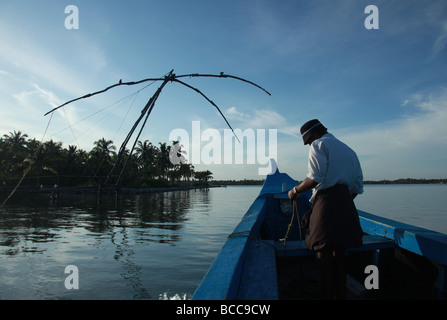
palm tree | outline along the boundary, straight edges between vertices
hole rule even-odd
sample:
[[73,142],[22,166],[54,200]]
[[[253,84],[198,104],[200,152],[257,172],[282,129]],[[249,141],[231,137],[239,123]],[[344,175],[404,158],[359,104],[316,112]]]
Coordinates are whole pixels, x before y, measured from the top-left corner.
[[167,176],[169,169],[173,167],[173,165],[170,160],[169,158],[170,146],[167,146],[166,143],[159,143],[160,145],[159,153],[156,161],[158,170],[159,177],[164,178]]
[[5,168],[8,172],[14,176],[21,174],[24,164],[23,162],[27,156],[26,143],[27,134],[24,134],[20,131],[15,131],[13,132],[9,132],[9,134],[4,134],[3,137],[2,150],[7,161],[5,163]]
[[[53,141],[41,142],[35,139],[27,139],[28,135],[19,130],[0,136],[0,179],[13,179],[16,187],[11,194],[12,195],[22,182],[26,183],[29,176],[39,185],[43,183],[47,185],[55,183],[74,186],[87,183],[83,177],[90,176],[90,183],[94,180],[102,184],[106,182],[106,178],[110,175],[112,166],[117,156],[113,142],[104,138],[95,141],[92,150],[88,152],[71,145],[66,148],[62,148],[62,143]],[[173,146],[169,146],[165,143],[159,143],[159,148],[149,141],[137,142],[134,155],[130,156],[128,151],[124,151],[124,159],[130,158],[123,175],[122,186],[158,186],[165,185],[169,178],[174,184],[182,179],[186,185],[193,176],[202,184],[207,184],[212,177],[211,171],[194,172],[194,166],[183,161],[174,165],[170,159],[170,152],[179,158],[184,153],[174,140]],[[153,181],[157,175],[160,181]],[[118,167],[116,172],[120,172],[122,168]]]
[[158,158],[159,152],[158,148],[151,143],[147,140],[143,141],[145,142],[138,141],[135,149],[137,158],[138,167],[142,172],[150,181],[156,173],[156,159]]
[[9,132],[9,135],[5,134],[3,136],[5,143],[11,148],[16,151],[20,150],[25,149],[26,143],[26,139],[28,136],[27,134],[23,134],[20,130],[16,132],[14,129],[14,132]]
[[208,180],[212,179],[212,172],[211,172],[208,170],[204,171],[202,171],[196,172],[194,173],[194,177],[198,180],[200,185],[208,185]]
[[180,163],[179,171],[182,178],[183,177],[185,181],[185,184],[187,180],[189,182],[191,177],[194,175],[194,167],[192,164],[186,163]]
[[94,142],[95,147],[94,147],[92,151],[96,153],[100,156],[104,157],[104,158],[110,160],[111,156],[115,154],[116,147],[113,145],[113,141],[111,140],[106,140],[104,137]]
[[40,175],[42,171],[48,171],[55,174],[56,179],[58,179],[57,172],[57,168],[60,164],[61,157],[62,143],[60,142],[54,142],[53,140],[43,143],[38,142],[36,139],[30,140],[28,143],[24,140],[26,135],[22,135],[20,131],[15,133],[15,131],[8,136],[6,135],[3,136],[13,145],[15,144],[15,149],[23,147],[25,150],[25,144],[28,148],[28,157],[22,160],[19,167],[23,168],[21,176],[17,184],[6,199],[2,203],[0,206],[3,206],[14,193],[21,184],[29,172],[34,171],[39,186],[39,181]]
[[38,150],[34,150],[35,146],[34,144],[28,158],[24,160],[29,163],[32,168],[32,170],[37,179],[37,183],[39,184],[39,176],[43,174],[43,173],[47,174],[49,172],[54,175],[55,181],[51,176],[51,180],[47,180],[47,183],[59,183],[59,179],[58,175],[62,166],[63,159],[62,146],[62,142],[55,142],[52,140],[42,143],[37,145]]
[[85,174],[84,165],[86,164],[85,151],[78,149],[78,147],[73,145],[69,145],[67,149],[62,149],[62,167],[60,171],[60,174],[65,176],[63,182],[64,185],[71,185],[71,186],[84,182],[82,176],[86,175]]
[[115,152],[116,148],[113,144],[113,140],[106,140],[104,137],[94,142],[94,148],[90,151],[89,167],[94,170],[93,179],[96,179],[102,185],[106,180],[107,175],[110,173],[112,166],[112,156],[116,156]]

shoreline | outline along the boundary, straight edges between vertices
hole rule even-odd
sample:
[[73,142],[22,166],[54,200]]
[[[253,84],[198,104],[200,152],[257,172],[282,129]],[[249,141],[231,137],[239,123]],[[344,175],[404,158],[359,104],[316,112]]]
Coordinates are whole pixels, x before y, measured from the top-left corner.
[[[223,181],[221,180],[216,183],[212,183],[208,185],[190,186],[173,186],[159,187],[137,188],[124,187],[120,188],[110,187],[91,186],[81,187],[61,187],[63,186],[51,187],[21,186],[13,193],[44,194],[49,194],[50,196],[56,194],[79,194],[112,195],[133,195],[157,193],[203,189],[216,188],[225,188],[229,186],[263,186],[263,180],[255,181],[251,180],[235,181]],[[398,180],[364,181],[364,185],[427,185],[432,184],[447,185],[446,179],[402,179]],[[15,187],[12,186],[0,186],[0,193],[11,193]]]
[[[27,186],[20,186],[14,193],[20,193],[47,194],[51,195],[58,194],[80,194],[105,195],[131,195],[146,194],[179,191],[183,191],[201,189],[206,189],[220,187],[226,187],[219,185],[211,185],[205,186],[180,186],[162,187],[140,188],[119,188],[94,186],[88,187],[52,187],[42,188]],[[0,189],[0,193],[10,193],[15,188],[2,186]]]

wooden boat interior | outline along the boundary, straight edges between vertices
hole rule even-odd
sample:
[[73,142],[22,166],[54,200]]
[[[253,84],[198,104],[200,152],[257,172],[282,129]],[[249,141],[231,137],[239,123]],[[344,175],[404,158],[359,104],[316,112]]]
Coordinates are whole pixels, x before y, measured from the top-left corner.
[[[260,193],[235,229],[230,235],[193,296],[193,299],[222,300],[228,299],[235,300],[320,299],[320,288],[319,274],[315,261],[315,252],[308,249],[304,242],[304,231],[297,222],[309,207],[309,194],[302,195],[297,201],[297,210],[286,240],[285,238],[294,213],[292,203],[287,196],[287,192],[297,183],[287,175],[276,170],[274,174],[268,176]],[[362,228],[364,232],[363,245],[359,248],[346,250],[348,279],[347,284],[347,299],[429,299],[446,298],[447,285],[446,276],[447,254],[447,235],[401,223],[358,210]],[[366,281],[373,276],[377,276],[378,288],[368,288]],[[367,266],[376,266],[377,275],[367,272]]]

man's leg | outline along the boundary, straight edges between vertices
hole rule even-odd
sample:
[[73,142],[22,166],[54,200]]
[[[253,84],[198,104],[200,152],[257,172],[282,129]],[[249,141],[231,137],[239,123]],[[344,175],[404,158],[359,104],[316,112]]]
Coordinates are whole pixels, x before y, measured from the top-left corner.
[[344,250],[334,250],[333,252],[334,268],[335,269],[334,274],[335,290],[336,298],[340,300],[344,300],[346,297],[346,278],[345,261],[345,257]]
[[335,284],[334,273],[333,254],[331,250],[321,250],[323,251],[318,251],[316,256],[317,260],[317,264],[319,268],[321,277],[321,281],[322,299],[333,299],[335,292]]

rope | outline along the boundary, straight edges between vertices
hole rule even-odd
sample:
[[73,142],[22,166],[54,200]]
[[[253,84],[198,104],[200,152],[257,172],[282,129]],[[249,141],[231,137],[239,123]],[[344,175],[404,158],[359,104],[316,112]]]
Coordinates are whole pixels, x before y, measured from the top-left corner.
[[[291,229],[293,225],[293,220],[296,214],[299,230],[299,239],[302,240],[302,232],[299,213],[298,208],[298,206],[295,200],[292,200],[292,202],[293,210],[292,215],[285,237],[281,239],[279,239],[279,241],[284,242],[284,253],[286,253],[287,240],[289,236]],[[227,239],[231,237],[247,237],[274,247],[274,244],[272,244],[263,240],[258,237],[251,230],[247,230],[245,231],[235,232],[228,235]]]
[[292,202],[293,210],[292,215],[285,237],[281,239],[279,239],[279,241],[284,242],[284,255],[286,252],[287,240],[289,236],[290,232],[291,229],[293,224],[293,220],[295,216],[296,213],[297,217],[297,220],[299,228],[299,237],[301,241],[302,239],[302,233],[300,219],[299,215],[298,208],[297,204],[295,200],[291,200]]
[[[6,203],[13,195],[19,187],[26,176],[31,170],[34,164],[33,160],[29,161],[28,162],[28,167],[24,169],[22,176],[15,187],[10,193],[4,201],[0,204],[0,208],[4,206]],[[43,146],[43,141],[48,129],[52,119],[53,115],[54,114],[52,114],[48,122],[40,143],[39,144],[37,149],[33,157],[37,157]],[[22,162],[24,163],[27,159],[26,159]]]
[[298,209],[298,205],[296,201],[293,201],[294,209],[296,212],[297,216],[297,220],[299,228],[300,240],[302,240],[302,234],[301,223]]
[[[295,200],[291,200],[292,202],[293,212],[292,210],[292,215],[285,237],[281,239],[279,239],[279,241],[284,242],[284,254],[286,254],[287,239],[288,239],[291,229],[293,225],[293,220],[296,214],[299,230],[299,239],[302,240],[302,232],[299,213],[298,208],[298,206]],[[255,234],[250,230],[244,230],[246,231],[235,232],[228,235],[227,238],[228,239],[231,237],[247,237],[271,246],[275,247],[275,245],[265,241],[261,239]]]
[[[56,132],[52,134],[49,138],[53,137],[64,131],[72,126],[73,127],[78,124],[104,111],[113,107],[108,115],[97,121],[90,127],[84,130],[84,135],[92,130],[96,126],[103,122],[106,122],[110,116],[130,99],[133,98],[133,100],[130,105],[125,116],[124,117],[117,131],[116,135],[120,129],[130,110],[132,108],[139,93],[144,90],[155,82],[155,80],[147,85],[140,89],[112,103],[101,109],[96,111],[91,114]],[[48,130],[48,125],[47,128]]]

